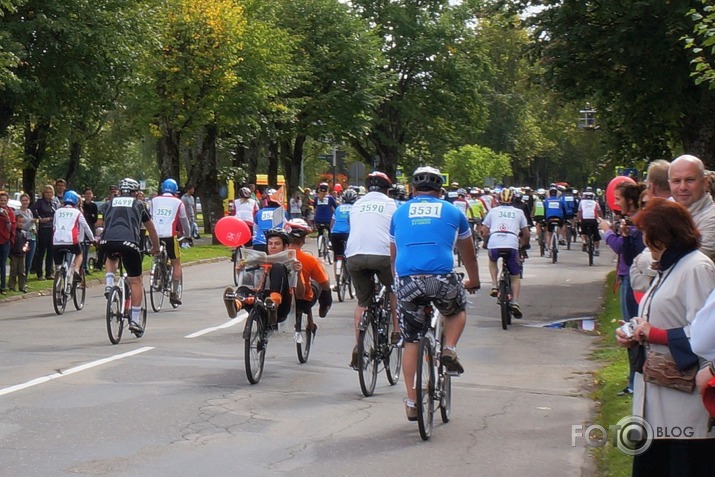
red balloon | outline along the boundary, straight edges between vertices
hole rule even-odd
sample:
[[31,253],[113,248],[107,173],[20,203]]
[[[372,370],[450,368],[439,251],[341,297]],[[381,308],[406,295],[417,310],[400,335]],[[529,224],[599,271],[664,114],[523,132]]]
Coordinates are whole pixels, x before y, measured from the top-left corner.
[[248,225],[242,220],[234,216],[225,216],[218,221],[215,226],[214,232],[219,242],[226,246],[233,247],[238,247],[248,242],[252,238],[252,233]]
[[636,183],[633,179],[627,176],[618,176],[610,181],[607,186],[606,193],[606,200],[609,207],[616,212],[620,212],[620,210],[616,204],[615,197],[615,190],[618,185],[625,182]]

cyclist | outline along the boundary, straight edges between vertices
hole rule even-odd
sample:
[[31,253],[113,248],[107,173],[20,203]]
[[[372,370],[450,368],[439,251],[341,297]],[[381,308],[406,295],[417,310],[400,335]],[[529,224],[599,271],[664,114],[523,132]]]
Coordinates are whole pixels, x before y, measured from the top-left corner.
[[75,254],[74,260],[72,265],[73,277],[75,281],[81,281],[81,277],[79,271],[82,266],[83,258],[82,243],[86,240],[93,243],[95,240],[94,235],[84,216],[78,206],[81,199],[78,193],[72,190],[67,190],[62,197],[63,206],[55,212],[53,220],[53,249],[54,265],[59,266],[62,264],[63,254],[59,253],[59,249],[68,249],[71,253]]
[[[564,222],[570,224],[571,230],[575,230],[575,220],[576,214],[578,210],[578,199],[572,189],[566,188],[562,195],[563,200],[565,205],[566,213],[564,217]],[[566,233],[568,229],[564,228],[563,232]],[[576,193],[579,191],[575,191]]]
[[318,196],[313,200],[314,210],[314,224],[319,236],[325,231],[330,231],[330,223],[333,216],[334,212],[338,205],[334,197],[328,193],[329,187],[327,183],[321,183],[318,188]]
[[[333,250],[336,258],[345,256],[345,249],[350,229],[349,215],[351,209],[357,198],[357,192],[353,189],[348,189],[343,192],[343,203],[336,208],[331,223],[331,229],[330,238]],[[337,260],[333,264],[335,273],[337,269]]]
[[[268,312],[268,323],[272,325],[285,321],[291,309],[293,292],[298,300],[304,297],[305,289],[302,273],[302,266],[300,261],[295,261],[292,265],[292,270],[298,274],[294,293],[291,289],[288,266],[280,263],[273,264],[270,270],[269,276],[265,283],[269,296],[265,301]],[[284,251],[289,243],[289,236],[281,227],[268,230],[264,232],[267,242],[267,255],[273,255]],[[230,318],[235,318],[241,305],[240,301],[236,299],[228,299],[226,295],[235,293],[229,286],[224,293],[224,303]],[[245,263],[240,263],[241,270],[245,267]]]
[[105,296],[115,283],[115,273],[118,267],[118,258],[121,256],[128,278],[131,294],[131,314],[129,329],[139,335],[144,331],[139,323],[143,297],[142,280],[142,260],[140,244],[140,223],[144,224],[149,235],[152,245],[150,253],[154,255],[159,252],[159,239],[150,215],[148,211],[135,196],[139,190],[139,184],[135,179],[126,178],[121,181],[119,186],[120,196],[113,197],[106,207],[104,214],[104,229],[100,245],[106,257],[105,265],[106,275],[106,281]]
[[455,181],[454,181],[450,183],[450,185],[449,190],[446,191],[446,195],[445,198],[448,202],[453,203],[457,200],[458,196],[459,188],[459,183]]
[[[405,344],[402,364],[407,394],[406,413],[409,421],[417,420],[417,412],[414,402],[416,398],[414,383],[419,342],[424,330],[425,324],[419,308],[419,302],[429,298],[445,318],[443,362],[448,371],[464,372],[456,351],[456,346],[466,323],[466,289],[472,291],[480,287],[477,262],[467,218],[452,205],[438,199],[443,180],[440,171],[432,167],[420,167],[414,173],[411,181],[415,197],[396,210],[390,225],[390,252],[394,273],[402,340]],[[462,284],[454,271],[453,249],[455,241],[462,256],[468,279]]]
[[[365,185],[368,191],[366,195],[359,199],[350,211],[351,232],[348,238],[346,250],[347,266],[355,288],[357,303],[354,313],[354,327],[356,343],[359,335],[358,325],[365,310],[372,300],[374,292],[373,287],[375,274],[388,289],[392,287],[393,281],[390,259],[390,245],[389,230],[391,219],[397,208],[396,202],[387,195],[393,183],[385,173],[375,171],[366,176]],[[393,344],[399,343],[398,323],[394,296],[391,296],[393,313],[393,333],[391,340]],[[351,355],[350,367],[357,369],[358,360],[356,344]]]
[[532,219],[536,229],[536,236],[541,238],[541,233],[542,227],[545,227],[545,209],[544,202],[546,195],[546,190],[542,188],[537,189],[537,190],[533,200],[534,205],[533,206],[531,214],[532,214]]
[[[559,244],[565,245],[563,230],[564,220],[566,216],[566,209],[564,199],[558,196],[558,190],[553,183],[549,190],[549,196],[544,200],[545,220],[547,224],[552,221],[557,222],[557,229]],[[546,240],[547,256],[550,256],[550,251],[549,247],[551,243],[551,235],[550,227],[547,227],[546,236]]]
[[469,209],[470,205],[466,198],[467,194],[465,189],[461,188],[457,190],[457,198],[451,203],[456,207],[466,216],[467,214],[467,210]]
[[180,247],[177,238],[177,226],[179,222],[185,235],[190,238],[190,225],[183,202],[178,196],[178,184],[174,179],[168,178],[161,183],[162,194],[151,199],[151,211],[152,219],[160,241],[163,243],[173,268],[172,279],[172,290],[170,294],[170,304],[175,305],[180,305],[181,301],[178,294],[178,290],[181,282],[182,272],[180,257]]
[[491,296],[496,297],[498,293],[497,282],[497,262],[501,252],[507,252],[508,256],[504,258],[511,276],[512,290],[512,296],[510,307],[515,318],[521,318],[523,314],[518,304],[518,299],[521,286],[520,282],[521,262],[519,255],[519,248],[529,243],[530,234],[526,217],[523,210],[512,205],[515,195],[510,189],[503,189],[500,193],[500,205],[492,209],[485,218],[482,225],[488,237],[489,263],[489,269],[492,282]]
[[272,188],[267,188],[262,195],[265,202],[265,207],[261,208],[255,215],[253,219],[253,235],[252,239],[253,249],[258,251],[267,252],[267,239],[265,232],[268,230],[282,227],[286,220],[286,211],[277,200],[277,191]]
[[[254,217],[260,208],[258,203],[252,196],[252,190],[248,187],[241,187],[238,194],[240,198],[234,200],[232,214],[233,215],[242,220],[249,226],[249,230],[253,231]],[[243,245],[248,248],[252,247],[252,242],[250,241]]]
[[332,304],[332,297],[329,277],[320,260],[302,250],[307,234],[311,232],[310,226],[302,219],[292,219],[284,227],[289,237],[289,249],[296,250],[296,258],[302,263],[302,276],[305,286],[305,292],[302,299],[296,299],[296,312],[305,313],[308,318],[308,326],[315,335],[317,327],[313,319],[312,308],[316,301],[319,303],[319,316],[322,318],[326,316]]
[[578,219],[581,224],[581,235],[583,243],[582,250],[587,252],[586,238],[589,234],[593,239],[593,243],[594,247],[593,256],[600,256],[599,246],[600,244],[600,236],[598,224],[598,220],[602,215],[600,207],[598,203],[595,199],[595,195],[589,186],[586,191],[582,194],[583,197],[579,204],[578,213]]

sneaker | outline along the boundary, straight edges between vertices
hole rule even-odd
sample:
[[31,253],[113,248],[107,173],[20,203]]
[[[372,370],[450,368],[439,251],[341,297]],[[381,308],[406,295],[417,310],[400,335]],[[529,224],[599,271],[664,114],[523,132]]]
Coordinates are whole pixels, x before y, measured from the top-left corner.
[[319,308],[319,316],[320,318],[324,318],[328,315],[327,314],[331,307],[330,305],[326,306],[322,306],[322,304]]
[[493,297],[497,297],[498,293],[498,288],[496,287],[492,287],[491,289],[490,296]]
[[408,422],[409,421],[413,422],[418,420],[418,412],[416,407],[414,406],[409,406],[406,402],[405,405],[405,409]]
[[401,339],[401,333],[397,331],[393,331],[391,334],[390,344],[395,345],[399,344],[399,343]]
[[566,240],[562,238],[560,238],[559,241],[559,245],[566,245]]
[[582,250],[583,252],[587,252],[587,247],[585,243],[583,243],[582,246]]
[[593,255],[596,256],[600,256],[600,251],[598,250],[594,250]]
[[111,286],[106,286],[104,291],[104,295],[105,299],[108,298],[112,288]]
[[355,345],[352,352],[351,361],[349,365],[351,368],[357,371],[358,369],[358,350],[357,345]]
[[144,331],[141,325],[133,321],[129,321],[129,330],[134,333],[138,336],[142,334],[143,334]]
[[461,374],[465,371],[459,360],[456,351],[448,348],[444,348],[442,352],[441,358],[442,362],[448,371],[456,372]]
[[631,395],[633,394],[633,390],[628,387],[625,387],[624,389],[617,393],[617,396],[624,396]]
[[25,288],[21,288],[20,291],[23,293],[28,293],[28,289],[26,286]]
[[510,304],[510,308],[513,315],[515,319],[521,319],[523,315],[517,302],[513,301]]
[[226,287],[223,297],[223,301],[226,307],[229,318],[236,318],[238,312],[238,308],[236,302],[233,298],[227,298],[227,295],[233,295],[233,289],[230,287]]
[[45,279],[48,280],[54,280],[54,277],[51,275],[46,275]]
[[543,255],[547,258],[551,258],[551,253],[550,249],[546,249],[545,251],[545,255]]
[[74,282],[76,282],[78,283],[82,281],[82,277],[81,277],[80,273],[75,271],[73,277]]
[[172,292],[170,295],[170,303],[173,305],[180,305],[183,303],[182,302],[177,293]]
[[310,323],[307,327],[307,330],[311,331],[311,332],[314,338],[315,336],[318,328],[317,324],[313,323],[311,326]]

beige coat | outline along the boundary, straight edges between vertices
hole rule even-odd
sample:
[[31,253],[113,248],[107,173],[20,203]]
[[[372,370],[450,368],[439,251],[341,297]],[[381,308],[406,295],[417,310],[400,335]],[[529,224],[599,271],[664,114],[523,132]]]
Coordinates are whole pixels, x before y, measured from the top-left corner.
[[[660,278],[656,277],[640,304],[639,316],[643,316],[649,303],[649,321],[655,327],[665,329],[684,327],[686,336],[690,336],[690,324],[715,286],[715,266],[709,258],[699,251],[694,251],[684,257],[668,271],[664,272],[663,277],[667,276],[659,287]],[[691,436],[680,435],[680,438],[715,438],[715,432],[708,434],[707,427],[709,415],[703,405],[697,389],[689,394],[655,384],[645,383],[641,373],[635,373],[633,415],[643,417],[653,428],[656,438],[665,438],[664,430],[668,429],[671,436],[676,428],[686,433],[686,427],[693,431]],[[664,345],[650,344],[651,350],[669,354],[668,346]],[[707,364],[701,359],[701,368]],[[654,292],[652,302],[648,297]],[[662,431],[659,436],[658,427]]]
[[706,193],[702,198],[690,205],[688,209],[691,214],[696,227],[701,232],[701,242],[700,251],[715,261],[715,204],[710,194]]

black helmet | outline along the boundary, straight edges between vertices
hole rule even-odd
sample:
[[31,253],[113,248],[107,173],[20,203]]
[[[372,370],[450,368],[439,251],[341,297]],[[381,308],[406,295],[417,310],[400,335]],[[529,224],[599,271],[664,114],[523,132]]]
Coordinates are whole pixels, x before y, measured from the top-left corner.
[[282,228],[271,228],[273,229],[265,230],[264,234],[267,240],[273,237],[280,237],[285,245],[289,245],[289,236],[287,232]]
[[392,182],[389,177],[385,174],[381,172],[376,171],[369,174],[366,179],[366,188],[370,191],[386,191],[392,187]]
[[416,169],[412,177],[412,186],[419,191],[426,191],[430,190],[435,191],[439,191],[442,189],[443,177],[438,169],[428,166],[424,166]]

